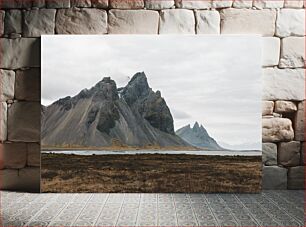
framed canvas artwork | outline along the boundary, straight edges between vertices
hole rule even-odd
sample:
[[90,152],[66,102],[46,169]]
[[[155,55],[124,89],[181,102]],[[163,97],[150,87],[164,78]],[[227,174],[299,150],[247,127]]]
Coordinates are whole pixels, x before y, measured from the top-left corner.
[[41,184],[43,192],[260,192],[261,186],[261,38],[257,36],[237,35],[233,36],[175,35],[79,35],[58,36],[48,35],[42,37],[42,107],[41,140],[42,153]]

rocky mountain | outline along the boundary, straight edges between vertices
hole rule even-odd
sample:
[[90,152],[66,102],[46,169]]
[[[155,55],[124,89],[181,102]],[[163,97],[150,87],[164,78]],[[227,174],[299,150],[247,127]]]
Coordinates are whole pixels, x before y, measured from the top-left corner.
[[165,101],[162,97],[160,91],[154,92],[149,86],[145,72],[140,72],[135,74],[126,86],[122,88],[117,88],[115,81],[108,77],[104,78],[90,89],[84,89],[78,95],[61,99],[46,107],[42,107],[42,146],[76,146],[95,147],[119,145],[138,146],[174,146],[181,147],[190,146],[187,142],[183,140],[174,133],[173,119],[170,111]]
[[192,128],[188,125],[181,128],[176,131],[176,134],[184,140],[190,144],[199,148],[207,150],[225,150],[220,146],[219,146],[217,142],[211,137],[209,135],[205,128],[201,125],[199,125],[197,121]]

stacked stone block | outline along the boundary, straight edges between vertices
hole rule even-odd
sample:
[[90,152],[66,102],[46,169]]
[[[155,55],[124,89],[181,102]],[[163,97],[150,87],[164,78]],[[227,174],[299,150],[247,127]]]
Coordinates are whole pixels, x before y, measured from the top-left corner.
[[262,111],[263,121],[263,188],[270,189],[300,189],[304,187],[304,168],[305,164],[304,155],[305,139],[304,135],[305,73],[305,3],[301,0],[162,0],[0,0],[0,45],[2,54],[0,64],[0,123],[1,189],[39,191],[40,149],[40,36],[44,34],[257,34],[263,36],[263,107]]
[[[305,102],[301,96],[301,100],[291,100],[288,93],[286,97],[290,100],[285,100],[263,101],[262,109],[263,121],[263,185],[269,189],[300,189],[304,188],[304,167],[305,163],[304,156],[304,143],[305,139],[304,134],[304,121],[305,117],[304,106]],[[294,98],[296,97],[292,94],[291,94]]]

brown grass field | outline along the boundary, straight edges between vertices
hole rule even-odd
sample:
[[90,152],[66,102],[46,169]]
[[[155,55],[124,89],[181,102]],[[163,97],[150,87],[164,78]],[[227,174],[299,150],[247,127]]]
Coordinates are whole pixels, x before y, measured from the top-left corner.
[[261,157],[233,156],[178,155],[156,154],[124,155],[96,155],[88,156],[60,154],[50,154],[42,153],[42,166],[41,170],[42,192],[135,192],[184,192],[188,193],[197,192],[246,192],[255,193],[261,191]]

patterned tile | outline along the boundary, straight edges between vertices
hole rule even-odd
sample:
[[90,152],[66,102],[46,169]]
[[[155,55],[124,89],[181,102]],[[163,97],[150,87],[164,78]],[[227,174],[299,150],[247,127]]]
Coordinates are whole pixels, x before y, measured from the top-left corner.
[[[152,195],[153,194],[148,194],[148,198],[146,198],[146,195],[142,195],[141,198],[141,202],[139,208],[136,224],[138,226],[156,226],[157,224],[157,196],[156,194]],[[148,203],[151,201],[153,203]]]
[[116,225],[119,226],[135,226],[138,214],[139,208],[139,202],[137,203],[124,203],[121,208],[121,209]]
[[83,210],[76,219],[72,226],[93,226],[96,222],[103,208],[103,204],[97,203],[87,203]]
[[[83,210],[85,204],[83,203],[69,203],[51,222],[49,225],[52,226],[64,225],[65,226],[71,226],[78,216]],[[63,223],[65,224],[60,224]]]
[[97,194],[93,194],[91,198],[89,199],[88,203],[95,203],[104,204],[108,198],[109,196],[109,194],[105,193],[95,193]]
[[157,225],[160,226],[177,226],[178,224],[177,216],[173,199],[174,198],[170,195],[172,194],[161,194],[163,195],[158,195],[157,217]]
[[[116,196],[115,194],[111,194],[108,198],[104,206],[103,207],[101,212],[95,224],[95,226],[115,226],[119,217],[123,202],[124,196],[123,194],[119,194]],[[119,204],[119,199],[122,202],[120,203]],[[118,202],[116,203],[109,203],[111,202]]]
[[9,192],[3,191],[1,194],[1,206],[4,226],[304,226],[304,191],[264,191],[259,194],[205,194],[197,193],[191,194],[168,193],[155,194],[157,193],[139,194],[135,193],[125,194],[117,194],[101,193],[93,194],[89,193],[85,194],[52,194],[48,193],[44,194],[36,194]]

